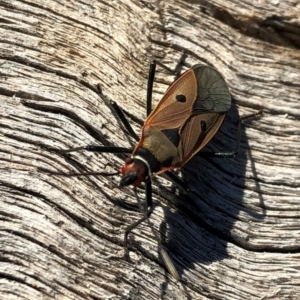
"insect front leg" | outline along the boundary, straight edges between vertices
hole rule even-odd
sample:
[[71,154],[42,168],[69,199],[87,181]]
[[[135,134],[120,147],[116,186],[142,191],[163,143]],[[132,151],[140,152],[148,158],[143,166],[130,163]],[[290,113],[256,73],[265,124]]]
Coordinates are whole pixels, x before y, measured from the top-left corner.
[[[128,244],[128,234],[136,227],[140,224],[145,221],[148,221],[148,223],[154,234],[156,240],[157,240],[159,247],[159,252],[164,263],[169,272],[176,280],[180,280],[180,277],[171,259],[162,245],[161,241],[157,233],[149,219],[150,216],[153,211],[152,194],[152,186],[151,181],[149,181],[145,183],[145,187],[146,205],[144,208],[144,216],[137,221],[127,227],[125,231],[124,238],[124,243],[125,255],[129,254],[128,253],[127,242]],[[140,200],[138,196],[137,197],[140,205]]]
[[[146,201],[146,205],[144,208],[144,216],[135,222],[128,226],[127,227],[125,231],[124,238],[124,246],[125,250],[127,250],[128,234],[136,227],[141,223],[148,219],[152,213],[153,209],[152,196],[152,186],[151,181],[149,181],[145,183],[145,191]],[[140,202],[138,195],[137,197],[138,201]]]

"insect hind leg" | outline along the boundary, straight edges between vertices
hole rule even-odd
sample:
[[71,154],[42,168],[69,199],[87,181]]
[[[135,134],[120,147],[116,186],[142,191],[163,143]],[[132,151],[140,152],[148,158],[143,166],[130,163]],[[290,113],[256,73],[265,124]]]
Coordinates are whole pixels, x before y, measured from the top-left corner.
[[197,156],[204,157],[209,157],[228,158],[233,158],[237,156],[239,152],[240,147],[241,135],[241,131],[242,121],[249,118],[255,117],[258,115],[262,114],[263,110],[261,110],[257,112],[249,115],[243,116],[245,117],[240,117],[238,122],[238,126],[236,138],[236,143],[235,150],[227,152],[207,152],[201,151],[196,154]]

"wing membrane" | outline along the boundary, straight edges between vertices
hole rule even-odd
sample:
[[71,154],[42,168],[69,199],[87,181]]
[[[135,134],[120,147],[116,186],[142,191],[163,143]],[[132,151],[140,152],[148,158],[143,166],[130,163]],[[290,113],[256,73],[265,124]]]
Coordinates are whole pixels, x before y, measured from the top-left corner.
[[193,108],[193,113],[214,112],[224,112],[228,111],[231,105],[231,96],[226,83],[223,77],[218,71],[211,67],[201,65],[197,65],[193,67],[198,84],[197,97],[194,103]]

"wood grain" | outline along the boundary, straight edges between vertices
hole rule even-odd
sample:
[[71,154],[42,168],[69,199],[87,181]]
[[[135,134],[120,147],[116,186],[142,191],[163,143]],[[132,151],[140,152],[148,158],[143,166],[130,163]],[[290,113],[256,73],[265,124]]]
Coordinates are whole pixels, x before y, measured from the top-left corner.
[[[300,294],[300,225],[300,100],[300,38],[300,5],[298,1],[149,1],[84,1],[0,0],[0,77],[0,202],[0,299],[298,299]],[[222,128],[206,150],[223,151],[234,148],[238,115],[243,116],[263,109],[263,116],[244,121],[239,157],[232,159],[206,159],[196,156],[179,173],[191,189],[190,195],[182,195],[164,178],[154,179],[153,194],[155,209],[151,220],[182,279],[178,283],[168,274],[158,254],[158,244],[146,222],[130,233],[129,260],[123,257],[123,236],[125,228],[140,217],[133,188],[118,189],[120,177],[90,176],[73,177],[49,174],[45,170],[67,174],[74,172],[103,171],[111,172],[119,169],[125,156],[81,151],[60,155],[59,150],[91,144],[133,147],[135,143],[122,129],[109,106],[110,100],[116,101],[123,108],[135,131],[139,131],[146,116],[145,101],[148,67],[152,58],[158,61],[153,98],[155,106],[176,76],[198,62],[213,66],[224,76],[235,101]],[[145,192],[141,189],[137,192],[143,201]]]

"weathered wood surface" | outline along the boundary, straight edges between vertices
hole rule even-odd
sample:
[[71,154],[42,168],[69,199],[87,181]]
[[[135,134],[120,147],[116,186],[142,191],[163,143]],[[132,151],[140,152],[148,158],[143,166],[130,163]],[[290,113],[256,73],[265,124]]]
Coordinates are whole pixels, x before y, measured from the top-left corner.
[[[1,57],[0,110],[0,189],[1,195],[0,224],[0,299],[300,299],[300,109],[300,34],[300,1],[128,1],[84,1],[0,0]],[[107,104],[111,98],[124,108],[137,133],[145,117],[145,99],[148,65],[153,57],[159,61],[153,95],[155,104],[173,80],[177,65],[184,71],[197,62],[212,65],[224,75],[235,102],[223,127],[207,149],[233,149],[237,117],[264,109],[263,117],[245,122],[240,154],[236,159],[204,159],[196,157],[182,169],[182,176],[192,189],[189,196],[179,195],[167,180],[157,179],[154,185],[155,210],[151,219],[183,280],[176,282],[165,270],[157,251],[157,243],[147,224],[140,225],[130,236],[130,261],[123,258],[123,234],[126,226],[141,216],[135,211],[136,201],[132,188],[118,189],[119,175],[112,178],[97,176],[78,177],[55,176],[39,171],[38,167],[64,173],[89,171],[116,170],[121,166],[124,156],[90,153],[83,151],[62,155],[55,150],[90,144],[129,146],[135,144],[123,132]],[[103,96],[96,92],[99,83]],[[143,189],[139,193],[143,200]]]

